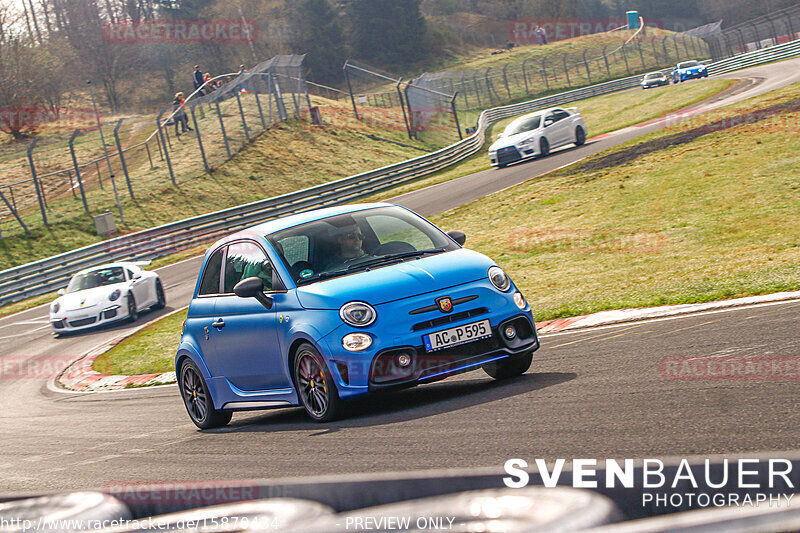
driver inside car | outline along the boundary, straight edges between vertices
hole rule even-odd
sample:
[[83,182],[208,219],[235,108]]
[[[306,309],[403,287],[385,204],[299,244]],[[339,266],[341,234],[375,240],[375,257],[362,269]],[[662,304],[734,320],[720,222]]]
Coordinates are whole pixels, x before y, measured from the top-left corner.
[[367,255],[362,248],[364,236],[360,228],[356,225],[343,228],[337,231],[335,238],[338,251],[329,261],[325,269],[329,271],[345,268],[351,261],[360,257]]

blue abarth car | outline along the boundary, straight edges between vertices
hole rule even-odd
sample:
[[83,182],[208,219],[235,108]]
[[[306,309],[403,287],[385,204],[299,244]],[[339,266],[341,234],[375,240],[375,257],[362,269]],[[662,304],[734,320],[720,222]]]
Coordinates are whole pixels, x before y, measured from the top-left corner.
[[302,405],[310,418],[324,423],[344,414],[347,400],[381,391],[427,383],[481,367],[496,380],[524,374],[539,344],[529,304],[504,271],[485,255],[462,248],[466,235],[456,231],[446,233],[408,209],[390,204],[363,204],[328,208],[277,219],[228,236],[208,248],[188,311],[175,361],[180,392],[192,421],[202,429],[228,424],[233,411]]
[[672,75],[674,83],[677,83],[692,79],[701,78],[708,78],[708,70],[706,65],[694,60],[679,63],[673,71]]

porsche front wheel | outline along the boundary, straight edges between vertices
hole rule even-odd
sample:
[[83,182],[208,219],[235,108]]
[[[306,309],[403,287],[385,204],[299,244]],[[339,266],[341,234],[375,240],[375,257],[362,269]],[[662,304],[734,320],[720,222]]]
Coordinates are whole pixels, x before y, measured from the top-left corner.
[[127,302],[128,322],[133,323],[138,319],[138,312],[136,303],[133,294],[129,293],[127,297]]

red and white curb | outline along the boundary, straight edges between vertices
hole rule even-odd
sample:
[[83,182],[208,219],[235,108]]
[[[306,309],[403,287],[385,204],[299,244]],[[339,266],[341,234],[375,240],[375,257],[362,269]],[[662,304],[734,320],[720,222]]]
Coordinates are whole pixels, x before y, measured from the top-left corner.
[[118,344],[156,321],[176,313],[184,311],[187,307],[183,307],[145,323],[131,331],[119,336],[92,349],[71,364],[56,377],[55,384],[61,388],[76,392],[93,392],[128,389],[136,387],[145,387],[171,384],[176,382],[176,373],[172,371],[160,373],[133,375],[106,375],[96,371],[92,367],[95,359],[113,348]]
[[[544,335],[645,320],[732,309],[749,306],[800,300],[800,291],[792,291],[696,304],[685,304],[643,308],[633,308],[604,311],[591,314],[541,322],[537,324],[537,333]],[[63,389],[76,392],[99,392],[171,384],[176,382],[175,372],[137,375],[104,375],[92,369],[92,365],[95,359],[135,333],[154,322],[154,320],[91,350],[67,367],[56,379],[56,384]],[[184,307],[169,314],[183,311]]]
[[770,294],[694,304],[684,304],[642,308],[637,308],[603,311],[587,315],[552,320],[538,323],[537,328],[538,333],[543,334],[617,324],[657,318],[662,318],[762,304],[796,300],[800,300],[800,291],[791,291]]

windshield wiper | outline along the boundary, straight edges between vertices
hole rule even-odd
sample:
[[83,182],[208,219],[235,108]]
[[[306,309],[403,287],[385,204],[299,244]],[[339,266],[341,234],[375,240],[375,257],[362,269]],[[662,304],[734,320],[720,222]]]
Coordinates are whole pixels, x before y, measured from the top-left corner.
[[372,266],[394,262],[402,262],[404,259],[426,255],[445,252],[443,248],[436,248],[438,249],[421,250],[398,253],[381,256],[371,260],[352,265],[346,270],[350,271],[368,268]]

